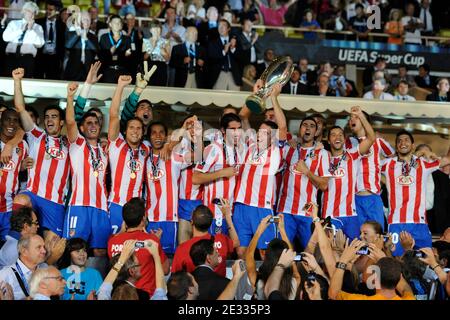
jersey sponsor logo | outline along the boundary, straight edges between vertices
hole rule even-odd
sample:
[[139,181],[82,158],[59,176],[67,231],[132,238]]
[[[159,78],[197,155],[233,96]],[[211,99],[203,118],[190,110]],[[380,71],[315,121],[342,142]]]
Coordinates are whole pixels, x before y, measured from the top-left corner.
[[410,185],[414,183],[414,178],[411,176],[405,176],[401,175],[396,178],[396,182],[401,185]]
[[62,149],[60,152],[59,148],[55,147],[50,147],[47,153],[55,159],[60,160],[64,160],[66,157],[66,155],[64,151]]
[[3,168],[4,171],[14,171],[16,167],[16,163],[11,159],[8,164],[4,165]]
[[157,174],[153,174],[153,172],[151,171],[148,172],[148,179],[153,180],[160,180],[165,174],[164,170],[160,169],[155,173]]
[[[142,164],[139,160],[135,160],[135,162],[136,166],[134,171],[142,171]],[[131,162],[129,159],[126,164],[127,168],[132,169],[131,166]]]
[[335,178],[342,178],[346,176],[346,170],[343,168],[338,168],[334,171],[333,176]]
[[248,164],[257,166],[258,165],[263,165],[265,163],[265,159],[264,156],[259,156],[261,157],[255,158],[254,159],[250,157],[247,162]]

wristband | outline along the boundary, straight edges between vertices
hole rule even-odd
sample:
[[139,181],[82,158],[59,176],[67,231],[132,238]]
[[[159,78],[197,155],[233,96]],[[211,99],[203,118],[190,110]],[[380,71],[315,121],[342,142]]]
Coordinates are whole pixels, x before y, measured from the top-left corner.
[[336,263],[336,268],[341,269],[345,271],[347,267],[347,263],[339,262]]
[[283,270],[287,268],[283,265],[284,264],[279,263],[274,267],[281,267]]
[[313,219],[313,223],[320,222],[321,218],[317,217]]
[[79,95],[84,98],[88,98],[92,85],[93,84],[90,84],[86,82],[85,82],[82,87]]
[[441,266],[438,264],[433,267],[432,268],[433,271],[437,268]]

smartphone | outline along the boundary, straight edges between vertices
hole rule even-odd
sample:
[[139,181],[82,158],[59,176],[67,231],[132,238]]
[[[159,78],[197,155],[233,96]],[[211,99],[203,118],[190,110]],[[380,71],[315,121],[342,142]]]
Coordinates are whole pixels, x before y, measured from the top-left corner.
[[245,263],[242,259],[240,262],[239,260],[239,265],[240,269],[242,272],[246,271],[246,268]]
[[220,198],[214,198],[212,201],[212,203],[217,205],[221,205],[221,203]]
[[302,261],[303,257],[303,255],[302,254],[298,254],[300,255],[296,255],[294,258],[294,261],[298,262]]
[[369,248],[368,246],[365,246],[363,247],[359,250],[356,252],[356,254],[361,255],[368,255],[370,253]]
[[313,281],[316,281],[316,274],[313,272],[309,272],[307,275],[306,280],[306,284],[307,282],[308,287],[312,287],[313,285]]
[[419,250],[414,250],[414,257],[419,258],[425,258],[426,256],[427,255],[423,252]]
[[279,218],[278,216],[274,216],[269,219],[269,223],[277,223],[279,222]]
[[145,246],[145,242],[143,241],[137,241],[135,244],[135,248],[144,248]]

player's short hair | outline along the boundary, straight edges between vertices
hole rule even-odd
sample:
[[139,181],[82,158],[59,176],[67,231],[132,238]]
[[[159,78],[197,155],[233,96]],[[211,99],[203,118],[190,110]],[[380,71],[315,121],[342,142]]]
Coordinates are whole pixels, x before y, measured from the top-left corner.
[[300,128],[304,122],[308,120],[309,120],[313,121],[317,129],[317,123],[313,116],[309,116],[304,118],[303,118],[300,123]]
[[24,228],[25,224],[31,226],[33,221],[32,217],[33,209],[28,207],[20,207],[12,212],[10,219],[10,227],[12,231],[15,231],[20,233]]
[[212,254],[214,251],[214,240],[212,239],[204,239],[195,243],[191,248],[189,253],[191,258],[194,265],[197,266],[204,264],[208,255]]
[[396,137],[395,142],[397,143],[399,137],[403,135],[407,135],[410,139],[412,143],[414,143],[414,139],[412,134],[406,130],[402,129],[404,130],[400,130],[396,135]]
[[198,231],[205,232],[209,229],[213,221],[213,215],[211,211],[207,206],[203,205],[200,205],[196,207],[192,213],[192,221],[194,226]]
[[99,123],[100,123],[100,121],[96,113],[94,112],[86,112],[86,114],[85,112],[79,122],[79,126],[85,125],[84,124],[87,119],[87,118],[92,117],[96,118]]
[[220,128],[224,130],[228,129],[229,123],[235,121],[240,123],[242,122],[240,118],[237,114],[231,113],[229,113],[222,116],[220,122]]
[[142,120],[141,119],[137,117],[134,117],[132,118],[128,120],[127,119],[126,126],[125,130],[128,129],[129,123],[132,121],[138,121],[142,126],[143,131],[145,126]]
[[179,272],[172,273],[168,280],[167,285],[167,296],[168,300],[186,300],[189,292],[189,288],[193,286],[193,280],[191,276],[185,271],[177,271]]
[[261,123],[264,124],[270,127],[270,128],[275,130],[278,129],[278,125],[274,122],[269,120],[266,120]]
[[133,228],[138,226],[141,222],[145,215],[145,204],[144,200],[138,197],[134,197],[127,202],[123,207],[122,216],[125,223],[129,228]]
[[402,267],[400,262],[393,258],[388,257],[384,257],[379,260],[376,264],[380,269],[380,273],[379,274],[380,278],[380,282],[381,288],[388,289],[394,289],[397,285],[401,278],[402,271]]
[[147,131],[148,139],[149,140],[150,140],[151,132],[153,127],[156,126],[162,126],[166,135],[168,134],[168,129],[167,125],[160,121],[152,121],[149,126]]
[[[14,109],[7,107],[6,106],[6,110],[3,111],[1,115],[0,121],[1,123],[8,114],[14,114],[18,116],[16,117],[19,117],[19,113]],[[0,128],[1,130],[1,125]]]
[[328,131],[328,139],[330,135],[332,130],[337,129],[341,130],[345,137],[345,132],[343,128],[339,126],[335,125],[331,127]]
[[60,107],[56,105],[49,105],[51,106],[47,106],[44,110],[44,117],[46,113],[46,112],[50,110],[54,110],[58,111],[60,119],[61,120],[65,120],[65,114],[64,110]]
[[143,99],[139,101],[137,105],[137,107],[138,109],[140,105],[144,104],[148,104],[151,109],[153,107],[151,102],[147,99]]

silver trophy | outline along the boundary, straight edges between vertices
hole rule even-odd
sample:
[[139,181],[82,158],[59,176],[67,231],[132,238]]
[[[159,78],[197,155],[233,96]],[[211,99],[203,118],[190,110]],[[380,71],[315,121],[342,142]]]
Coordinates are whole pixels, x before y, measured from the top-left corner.
[[279,83],[282,87],[290,78],[294,68],[292,59],[288,56],[281,56],[274,59],[262,74],[260,78],[264,84],[257,92],[251,95],[246,99],[245,104],[252,112],[257,113],[262,113],[265,109],[265,98],[270,92],[274,84]]

